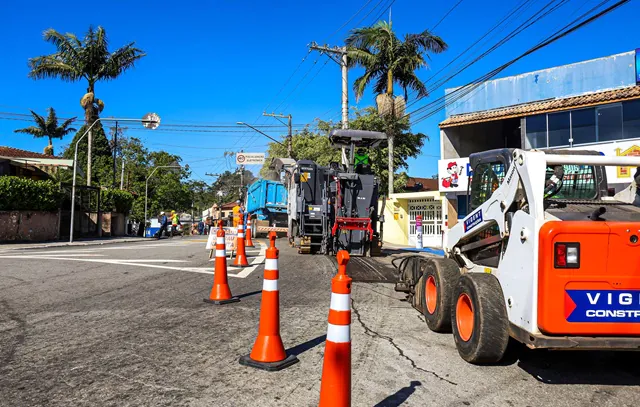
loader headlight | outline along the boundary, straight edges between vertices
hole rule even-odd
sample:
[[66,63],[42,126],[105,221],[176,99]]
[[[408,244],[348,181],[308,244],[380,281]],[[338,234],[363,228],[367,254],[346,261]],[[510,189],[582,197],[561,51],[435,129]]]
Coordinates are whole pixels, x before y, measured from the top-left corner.
[[555,243],[554,248],[554,268],[579,268],[579,260],[580,244],[576,242],[570,242],[566,243],[562,242],[563,243]]

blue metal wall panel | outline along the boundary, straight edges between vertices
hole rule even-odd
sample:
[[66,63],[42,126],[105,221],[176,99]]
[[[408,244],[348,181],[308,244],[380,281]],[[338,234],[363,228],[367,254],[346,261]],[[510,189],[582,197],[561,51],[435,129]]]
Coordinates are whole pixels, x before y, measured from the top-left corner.
[[[489,110],[509,106],[556,98],[563,98],[593,92],[636,85],[636,52],[632,51],[607,57],[551,68],[485,82],[477,89],[459,100],[452,103],[446,109],[446,116]],[[448,99],[455,88],[445,90]]]

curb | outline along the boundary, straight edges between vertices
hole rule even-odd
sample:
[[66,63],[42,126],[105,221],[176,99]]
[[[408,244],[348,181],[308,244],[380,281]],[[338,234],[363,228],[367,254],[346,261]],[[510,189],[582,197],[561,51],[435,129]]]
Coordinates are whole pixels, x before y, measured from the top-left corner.
[[78,242],[71,243],[67,242],[56,243],[46,244],[36,244],[24,247],[3,247],[0,244],[0,250],[12,251],[16,251],[38,249],[42,249],[64,247],[70,247],[79,246],[77,247],[94,246],[121,243],[128,243],[149,241],[149,238],[133,238],[129,239],[119,239],[98,241]]

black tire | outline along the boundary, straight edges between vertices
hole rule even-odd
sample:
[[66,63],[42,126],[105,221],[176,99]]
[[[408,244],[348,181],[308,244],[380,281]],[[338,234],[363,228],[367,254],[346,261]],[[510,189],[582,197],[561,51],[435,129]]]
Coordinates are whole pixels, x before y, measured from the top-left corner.
[[[460,355],[465,361],[475,364],[484,364],[497,363],[504,357],[509,340],[509,323],[502,290],[499,282],[494,275],[482,273],[468,273],[460,276],[455,296],[452,305],[452,315],[451,322],[456,346]],[[463,316],[472,314],[472,322]]]
[[[422,287],[422,310],[427,324],[430,330],[441,333],[451,333],[451,306],[460,274],[459,268],[455,261],[445,258],[435,258],[431,259],[423,260],[424,272],[422,278],[418,280]],[[435,291],[428,289],[429,284],[435,284]]]

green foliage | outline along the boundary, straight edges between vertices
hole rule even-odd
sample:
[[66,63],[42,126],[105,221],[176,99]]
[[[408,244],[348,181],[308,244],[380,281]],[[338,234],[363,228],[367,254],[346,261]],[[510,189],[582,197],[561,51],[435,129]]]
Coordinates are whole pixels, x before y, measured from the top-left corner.
[[[211,187],[212,191],[216,197],[214,202],[221,203],[226,203],[235,201],[242,198],[240,192],[240,172],[238,171],[230,172],[232,171],[226,171],[218,177]],[[243,185],[245,188],[255,182],[256,178],[251,171],[244,169],[244,176]],[[217,195],[219,191],[221,194]]]
[[360,66],[365,68],[365,73],[354,81],[353,89],[359,99],[370,82],[375,81],[373,89],[376,94],[387,93],[393,95],[393,84],[398,83],[402,88],[407,99],[407,89],[414,89],[419,97],[427,96],[428,92],[423,82],[416,76],[415,71],[427,65],[426,61],[427,53],[440,53],[445,51],[448,46],[442,39],[426,30],[418,34],[405,34],[404,40],[400,40],[392,29],[391,23],[381,21],[373,26],[353,30],[345,41],[348,49],[349,67]]
[[59,191],[59,186],[49,180],[39,181],[11,176],[2,176],[0,179],[0,195],[2,198],[0,201],[0,211],[22,210],[41,211],[57,211],[59,207],[63,194]]
[[23,133],[33,135],[35,138],[48,137],[49,145],[45,150],[46,154],[50,155],[54,155],[52,143],[52,139],[61,139],[70,132],[76,131],[76,129],[69,126],[77,119],[75,117],[66,120],[60,125],[58,125],[58,119],[54,109],[50,106],[48,116],[46,119],[33,111],[30,111],[37,126],[31,126],[26,128],[14,130],[17,133]]
[[119,213],[128,214],[132,208],[134,199],[134,196],[129,192],[117,189],[103,189],[101,192],[101,209],[106,212],[110,211]]
[[103,80],[113,80],[135,65],[136,61],[145,56],[143,51],[135,47],[133,42],[111,52],[108,48],[108,37],[103,27],[99,26],[95,29],[90,26],[84,38],[80,39],[72,33],[63,34],[53,29],[46,30],[42,36],[45,41],[52,44],[56,49],[55,53],[29,59],[29,66],[31,70],[28,76],[34,79],[57,78],[70,83],[84,79],[88,81],[90,90],[87,92],[93,92],[93,88],[96,82]]
[[[101,123],[97,123],[92,130],[93,141],[92,152],[92,183],[102,186],[111,186],[113,179],[113,160],[111,147]],[[87,158],[88,134],[80,142],[78,146],[78,165],[86,174],[87,168]],[[87,126],[83,125],[76,134],[64,152],[63,157],[67,159],[73,159],[75,146],[78,139],[86,132]]]

